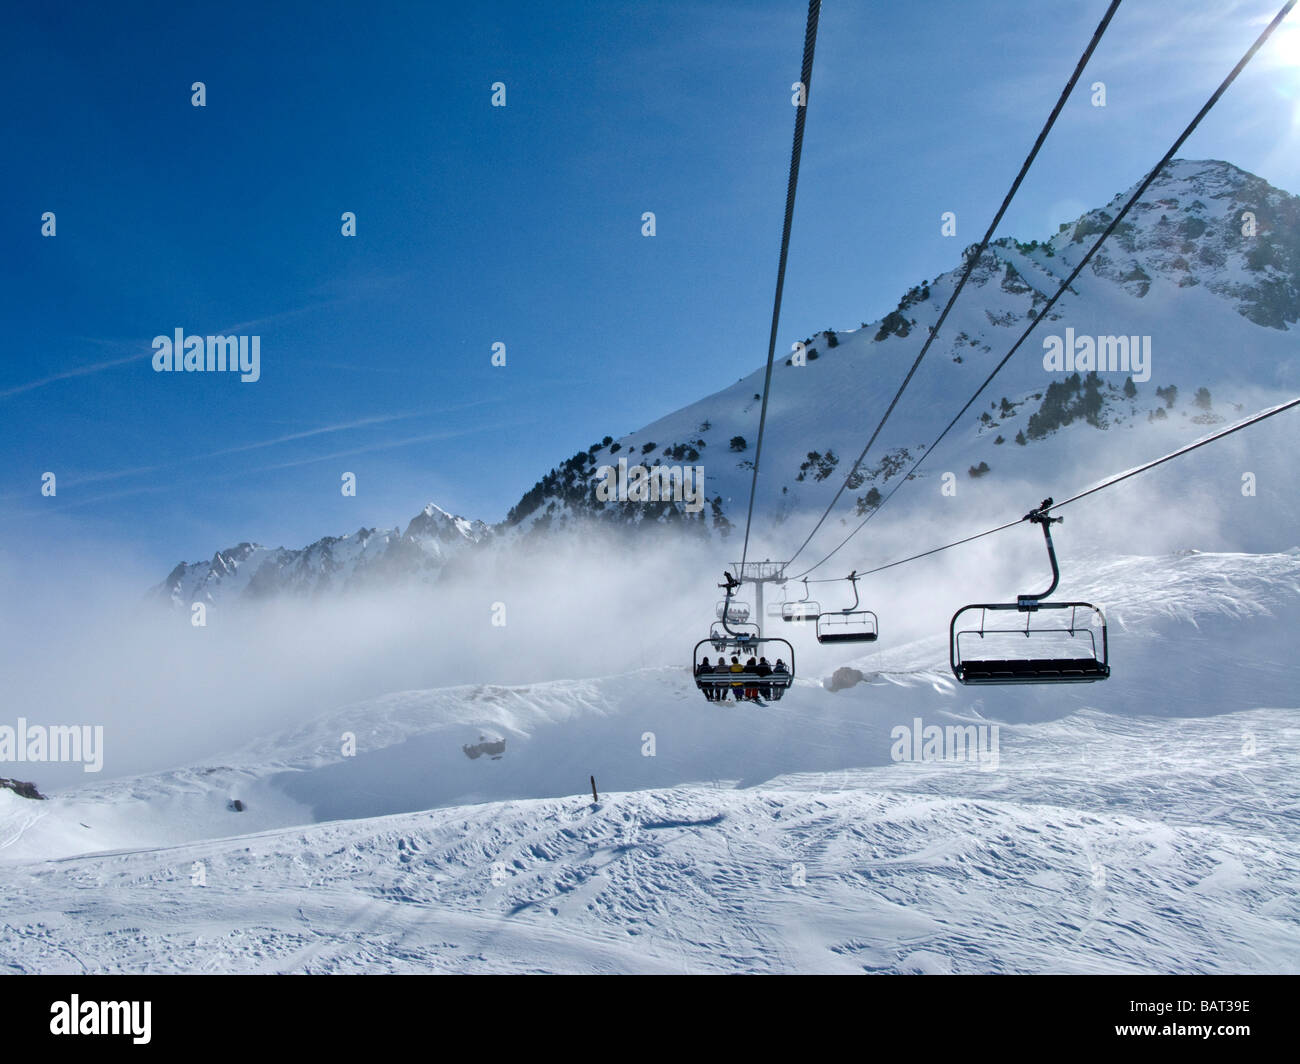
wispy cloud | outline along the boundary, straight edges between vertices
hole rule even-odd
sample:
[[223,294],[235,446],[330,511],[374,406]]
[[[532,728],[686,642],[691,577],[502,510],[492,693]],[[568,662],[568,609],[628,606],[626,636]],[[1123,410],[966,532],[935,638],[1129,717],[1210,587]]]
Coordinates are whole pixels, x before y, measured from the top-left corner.
[[[176,486],[175,484],[157,484],[136,487],[94,496],[70,499],[59,497],[56,505],[59,511],[145,494],[158,494]],[[0,524],[30,519],[48,518],[50,510],[29,509],[24,511],[10,511],[0,516]],[[30,497],[31,492],[22,494],[24,498]],[[12,495],[5,500],[17,497]]]
[[147,352],[90,364],[35,380],[0,391],[0,400],[40,388],[60,381],[99,373],[119,366],[149,358],[152,352]]
[[383,441],[343,451],[260,467],[243,472],[248,473],[269,471],[296,467],[334,459],[350,457],[360,454],[399,448],[425,442],[463,437],[487,430],[503,429],[513,426],[513,421],[509,425],[505,423],[475,426],[471,428],[448,430],[405,438],[400,440]]
[[[182,466],[191,463],[274,446],[327,434],[350,431],[373,425],[393,422],[419,416],[417,412],[375,416],[283,435],[269,439],[206,453],[193,455],[165,463],[106,472],[93,473],[61,480],[59,486],[72,488],[153,473]],[[11,499],[21,496],[12,493],[2,498]]]
[[373,425],[393,422],[420,416],[415,412],[368,417],[344,423],[320,427],[212,452],[198,457],[205,459],[218,457],[270,447],[327,434],[354,430]]
[[[277,446],[306,439],[424,416],[440,416],[474,407],[493,404],[497,400],[478,400],[428,412],[414,412],[374,416],[284,435],[239,446],[191,456],[169,463],[94,474],[60,480],[59,488],[72,488],[153,473],[219,457]],[[344,450],[277,463],[226,472],[210,479],[221,481],[257,473],[291,468],[367,453],[396,449],[421,443],[457,438],[483,431],[517,427],[517,422],[507,425],[503,423],[481,424],[462,429],[449,429],[392,440],[384,440]],[[59,503],[59,509],[115,500],[135,495],[161,492],[179,485],[174,483],[143,486]],[[0,496],[5,502],[29,498],[30,491]],[[7,520],[38,516],[36,511],[6,514]]]
[[[50,375],[5,389],[0,391],[0,400],[35,390],[61,381],[95,374],[152,357],[152,348],[148,351],[93,363]],[[262,317],[224,327],[212,335],[237,335],[282,319],[327,306],[334,300],[326,302],[318,302],[278,312]],[[87,342],[100,344],[113,342],[91,338]]]

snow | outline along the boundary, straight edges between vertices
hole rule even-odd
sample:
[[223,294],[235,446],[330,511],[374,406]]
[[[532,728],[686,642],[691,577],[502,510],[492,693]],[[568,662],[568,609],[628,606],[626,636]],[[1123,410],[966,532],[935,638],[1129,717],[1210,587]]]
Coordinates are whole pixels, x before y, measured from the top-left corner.
[[[1294,972],[1300,944],[1296,839],[1274,835],[1296,814],[1260,800],[1253,788],[1278,785],[1297,749],[1295,738],[1253,767],[1251,784],[1224,772],[1201,824],[1181,812],[1207,782],[1196,765],[1183,765],[1188,744],[1227,742],[1244,723],[1265,732],[1281,725],[1279,714],[1263,710],[1177,733],[1145,754],[1180,768],[1159,786],[1142,789],[1142,804],[1109,802],[1116,792],[1067,807],[1038,792],[1044,783],[1086,792],[1098,768],[1125,770],[1123,758],[1082,761],[1071,728],[1028,740],[1004,779],[938,765],[860,769],[832,781],[806,777],[749,788],[694,786],[589,797],[521,800],[282,830],[230,840],[28,865],[7,871],[3,962],[10,971],[434,972],[1229,972],[1253,970]],[[1105,744],[1106,720],[1086,721],[1093,744]],[[1222,806],[1241,807],[1235,823],[1211,816]],[[192,885],[196,862],[203,864],[206,886]]]
[[[988,462],[992,472],[978,484],[986,492],[1020,479],[1052,481],[1067,469],[1072,489],[1201,436],[1190,400],[1199,386],[1211,389],[1214,414],[1229,421],[1292,396],[1297,385],[1295,327],[1266,328],[1243,316],[1246,297],[1271,281],[1294,288],[1294,277],[1244,267],[1251,242],[1236,238],[1244,206],[1271,217],[1295,208],[1295,198],[1224,162],[1174,160],[1124,222],[1134,228],[1127,242],[1113,236],[917,474],[922,479]],[[790,351],[782,351],[774,368],[755,518],[779,557],[792,536],[784,521],[823,508],[840,485],[914,360],[960,275],[955,269],[929,282],[930,297],[902,311],[914,323],[908,335],[875,340],[881,321],[838,332],[834,348],[820,332],[809,339],[819,357],[802,367],[784,365]],[[1077,264],[1094,237],[1074,242],[1072,225],[1042,246],[1024,253],[1013,243],[995,244],[986,253],[864,464],[867,483],[843,499],[840,512],[852,512],[853,500],[874,485],[884,493],[893,483],[871,475],[883,457],[906,447],[909,468],[1013,344],[1036,312]],[[595,452],[595,469],[655,444],[643,463],[670,463],[662,449],[701,438],[706,498],[720,497],[729,518],[742,521],[750,484],[764,369],[755,358],[756,370],[734,384],[675,411]],[[1115,399],[1107,412],[1114,417],[1103,431],[1079,421],[1023,448],[1013,442],[1040,403],[1031,397],[1066,375],[1045,370],[1043,340],[1068,328],[1080,336],[1151,336],[1151,375],[1132,402]],[[1158,221],[1164,214],[1173,226],[1192,216],[1212,226],[1196,242],[1210,261],[1168,243]],[[797,477],[809,451],[838,456],[836,470],[824,480]],[[1180,392],[1167,423],[1149,424],[1148,415],[1163,405],[1154,390],[1173,384]],[[1004,397],[1021,406],[990,430],[977,420]],[[1122,278],[1140,263],[1152,279],[1144,296]],[[1012,265],[1032,291],[1010,290],[1003,285],[1005,266]],[[826,528],[810,549],[833,547],[845,530]],[[1100,373],[1105,385],[1123,386],[1125,371]],[[890,505],[910,510],[915,484]],[[731,452],[728,442],[738,435],[748,443],[744,452]],[[1129,196],[1128,191],[1108,206],[1112,212]]]
[[[1069,687],[959,688],[947,667],[947,618],[965,602],[1004,601],[1047,582],[1040,535],[1015,531],[864,582],[864,601],[881,616],[881,640],[859,656],[814,644],[808,627],[766,623],[798,646],[799,679],[782,701],[765,706],[706,703],[680,661],[604,675],[395,691],[347,705],[325,703],[308,723],[163,773],[81,783],[40,802],[0,789],[0,970],[15,972],[1297,972],[1300,968],[1300,664],[1300,542],[1293,472],[1297,416],[1292,411],[1072,506],[1054,535],[1063,570],[1058,597],[1102,605],[1109,623],[1111,679]],[[1218,426],[1275,403],[1298,382],[1294,327],[1264,327],[1244,316],[1252,288],[1280,274],[1249,269],[1232,231],[1244,206],[1273,218],[1295,199],[1225,164],[1176,160],[1131,215],[1132,235],[1109,244],[883,518],[818,576],[837,577],[1013,519],[1051,491],[1059,499],[1206,434],[1191,395],[1208,386]],[[840,484],[956,282],[949,272],[903,315],[917,322],[907,335],[874,339],[880,324],[812,339],[816,361],[775,367],[752,558],[785,556]],[[974,276],[863,470],[908,450],[894,477],[924,451],[1085,251],[1071,227],[1035,249],[1000,243]],[[508,537],[429,504],[406,527],[325,538],[300,551],[243,544],[195,566],[179,566],[157,591],[177,604],[249,598],[263,581],[277,591],[336,591],[382,563],[421,578],[482,541],[509,549]],[[1043,369],[1041,339],[1071,327],[1080,335],[1151,335],[1154,367],[1132,401],[1113,393],[1104,430],[1078,421],[1022,448],[1013,442],[1054,375]],[[749,489],[763,369],[595,452],[595,466],[699,440],[707,494],[738,520]],[[895,732],[919,721],[942,728],[997,729],[997,761],[895,760]],[[703,587],[671,620],[684,658],[713,615],[715,590]],[[1212,223],[1186,270],[1163,229],[1191,217]],[[807,554],[809,564],[847,532],[851,494]],[[839,456],[830,477],[797,476],[810,451]],[[834,692],[820,682],[842,667],[859,670],[864,681]],[[1181,395],[1160,421],[1155,387],[1172,383]],[[812,596],[834,609],[845,586],[819,585]],[[946,471],[961,485],[952,498],[936,490]],[[882,473],[853,493],[893,487]],[[1124,279],[1140,261],[1150,287]],[[992,471],[975,481],[964,471],[984,460]],[[544,504],[517,531],[550,518]]]
[[264,597],[269,593],[338,592],[382,566],[394,552],[405,545],[414,545],[417,561],[425,567],[425,575],[436,576],[444,563],[460,549],[475,543],[485,534],[486,525],[449,514],[431,502],[409,523],[405,534],[399,529],[359,529],[354,534],[327,536],[302,549],[273,548],[247,543],[217,553],[209,563],[180,564],[151,594],[168,599],[175,606],[188,608],[192,602],[214,603],[235,601],[255,591]]
[[[473,686],[398,693],[324,714],[308,726],[261,739],[210,764],[81,787],[35,803],[0,790],[0,887],[6,895],[0,965],[13,972],[1236,972],[1296,972],[1300,950],[1300,794],[1293,767],[1300,752],[1296,655],[1287,651],[1300,618],[1300,554],[1121,557],[1090,571],[1080,590],[1110,590],[1113,679],[1076,688],[959,689],[947,677],[943,640],[931,637],[856,660],[869,681],[832,694],[806,672],[782,701],[765,707],[707,704],[681,667],[514,687]],[[891,730],[918,717],[939,724],[999,725],[998,764],[892,761]],[[504,738],[501,760],[467,757],[463,746]],[[356,757],[341,752],[344,732],[357,736]],[[593,805],[586,778],[594,773],[601,796]]]

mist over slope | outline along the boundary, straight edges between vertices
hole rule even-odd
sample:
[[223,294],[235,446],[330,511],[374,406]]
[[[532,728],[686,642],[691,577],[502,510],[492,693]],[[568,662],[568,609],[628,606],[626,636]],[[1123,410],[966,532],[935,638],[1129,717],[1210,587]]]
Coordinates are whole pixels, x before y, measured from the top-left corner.
[[[1300,748],[1298,662],[1284,651],[1300,620],[1300,553],[1261,557],[1202,555],[1116,560],[1093,575],[1094,588],[1112,588],[1115,675],[1107,683],[1071,689],[957,689],[944,672],[939,638],[852,658],[867,679],[834,694],[809,677],[771,707],[706,704],[683,669],[650,668],[591,680],[411,691],[352,705],[189,769],[81,787],[35,803],[0,790],[0,881],[7,899],[0,965],[11,972],[1088,972],[1293,972],[1300,952],[1300,795],[1293,770]],[[961,756],[927,757],[899,742],[922,727],[987,736]],[[599,781],[599,801],[585,792],[590,774]]]
[[[593,774],[603,790],[659,789],[709,781],[756,788],[793,773],[830,773],[896,763],[894,730],[918,718],[937,723],[999,723],[1006,728],[996,763],[975,767],[995,774],[1037,724],[1087,713],[1141,722],[1153,731],[1159,719],[1204,717],[1290,707],[1300,702],[1300,664],[1289,650],[1300,620],[1300,551],[1264,556],[1185,553],[1158,559],[1131,557],[1098,562],[1069,591],[1105,603],[1110,621],[1112,678],[1102,685],[970,689],[955,685],[947,668],[946,602],[935,604],[936,622],[909,639],[906,628],[887,628],[889,640],[863,654],[817,645],[805,625],[784,625],[776,633],[792,640],[800,679],[782,701],[766,706],[706,703],[682,663],[578,679],[465,685],[397,692],[317,713],[307,720],[171,772],[99,782],[84,777],[43,804],[8,796],[9,812],[0,821],[0,861],[159,844],[324,820],[379,816],[439,807],[581,794]],[[863,681],[834,692],[821,685],[834,669],[855,668]],[[236,814],[227,807],[236,799],[246,807]]]
[[[681,668],[712,617],[720,574],[739,551],[735,527],[748,492],[762,370],[639,431],[576,455],[506,522],[492,528],[427,505],[403,530],[364,530],[293,551],[244,544],[173,572],[141,610],[123,610],[141,588],[94,558],[94,588],[79,578],[62,587],[16,569],[2,573],[9,600],[30,606],[5,618],[3,668],[14,705],[33,723],[102,722],[110,777],[163,770],[387,692],[480,684],[521,684],[622,674],[641,667]],[[1020,516],[1047,494],[1060,497],[1266,405],[1295,383],[1296,199],[1225,163],[1179,161],[1162,176],[1126,226],[1039,329],[1048,336],[1151,336],[1150,380],[1124,387],[1134,373],[1052,374],[1033,337],[978,407],[886,511],[814,577],[839,578]],[[1056,536],[1064,596],[1116,560],[1190,550],[1274,553],[1300,545],[1292,466],[1297,431],[1288,413],[1068,509]],[[916,352],[956,277],[951,272],[910,292],[894,315],[854,332],[812,336],[807,365],[777,366],[750,558],[786,558],[840,481]],[[857,500],[891,488],[962,397],[986,374],[1116,204],[1110,204],[1040,244],[997,243],[986,255],[853,489],[800,561],[810,564],[860,520]],[[1017,530],[874,577],[860,589],[882,619],[881,655],[938,634],[964,602],[1000,600],[1045,584],[1046,557],[1034,531]],[[708,505],[695,516],[676,503],[595,503],[596,469],[630,455],[638,462],[703,466]],[[50,764],[31,774],[47,790],[85,780],[79,765]],[[817,677],[830,675],[843,658],[804,640],[798,651]],[[815,585],[815,595],[829,610],[849,604],[847,584]],[[1118,588],[1092,586],[1091,599],[1107,607]],[[1255,214],[1258,236],[1240,236],[1240,214]],[[207,608],[200,627],[188,607]]]

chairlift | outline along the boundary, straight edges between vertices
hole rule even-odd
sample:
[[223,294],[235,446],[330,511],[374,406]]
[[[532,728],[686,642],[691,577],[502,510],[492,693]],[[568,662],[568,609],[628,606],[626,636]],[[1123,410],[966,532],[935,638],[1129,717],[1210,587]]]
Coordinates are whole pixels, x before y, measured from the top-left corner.
[[[964,685],[1095,682],[1109,678],[1107,627],[1103,611],[1087,602],[1043,602],[1057,588],[1060,574],[1049,526],[1064,519],[1047,516],[1053,501],[1049,497],[1025,519],[1042,526],[1053,576],[1051,586],[1042,594],[1021,594],[1014,603],[973,604],[956,611],[950,625],[950,664],[955,678]],[[997,623],[998,615],[1013,611],[1024,616],[1024,623]]]
[[[778,701],[793,682],[795,670],[794,648],[785,639],[760,637],[757,624],[729,620],[737,603],[731,602],[731,594],[741,583],[726,573],[726,597],[720,605],[719,620],[712,624],[709,637],[698,642],[693,651],[692,673],[699,689],[706,694],[720,689],[757,688],[765,697]],[[768,658],[773,671],[765,675],[750,671],[734,672],[701,671],[701,647],[707,646],[725,659],[732,656],[742,660]]]
[[[741,637],[723,639],[721,649],[712,636],[698,642],[694,649],[692,669],[697,687],[703,692],[728,688],[757,688],[766,699],[779,700],[793,683],[795,672],[794,647],[785,639],[766,637]],[[713,649],[727,660],[734,655],[743,666],[748,660],[766,658],[775,671],[765,675],[748,670],[740,672],[701,672],[701,647]]]
[[731,623],[744,623],[749,621],[750,613],[750,607],[748,603],[741,601],[732,601],[728,599],[717,602],[715,616],[720,620],[725,620]]
[[722,653],[730,645],[754,645],[759,638],[759,628],[755,623],[749,623],[735,622],[729,627],[721,621],[715,621],[711,626],[708,639],[716,653]]
[[810,599],[806,576],[803,580],[804,586],[804,595],[802,599],[786,601],[781,604],[781,614],[783,621],[800,623],[816,621],[821,611],[820,603]]
[[819,613],[816,618],[816,636],[819,643],[856,643],[875,642],[878,637],[878,620],[874,612],[860,608],[860,602],[857,586],[857,575],[855,571],[847,577],[853,587],[855,600],[852,606],[839,611]]

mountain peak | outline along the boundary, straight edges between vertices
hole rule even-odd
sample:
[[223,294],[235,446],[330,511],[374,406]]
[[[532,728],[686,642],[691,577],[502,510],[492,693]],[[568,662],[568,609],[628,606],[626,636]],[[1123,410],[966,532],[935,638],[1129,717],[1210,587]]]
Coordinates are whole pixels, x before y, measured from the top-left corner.
[[[970,286],[869,462],[844,480],[859,518],[875,509],[884,490],[927,450],[936,411],[984,378],[1019,330],[1045,314],[1042,330],[962,427],[961,462],[973,479],[991,472],[995,480],[1037,468],[1037,443],[1077,421],[1081,431],[1103,431],[1113,424],[1132,428],[1185,418],[1190,426],[1209,424],[1239,411],[1242,387],[1287,383],[1295,376],[1294,333],[1300,310],[1300,198],[1222,159],[1172,159],[1062,297],[1047,311],[1045,305],[1138,186],[1064,224],[1047,240],[998,237],[970,275]],[[428,501],[404,530],[369,530],[296,551],[241,544],[203,564],[177,567],[159,589],[175,603],[273,590],[314,591],[376,579],[437,579],[460,552],[514,534],[547,533],[592,516],[619,522],[680,522],[684,532],[726,539],[750,487],[764,373],[761,367],[742,380],[616,440],[608,436],[546,473],[496,527],[468,520]],[[805,339],[806,361],[784,360],[772,383],[779,416],[768,423],[763,462],[770,484],[765,510],[775,524],[824,503],[847,469],[840,459],[861,449],[861,426],[884,414],[884,400],[915,355],[962,270],[957,267],[909,290],[891,313],[856,330],[822,330]],[[657,497],[639,506],[600,499],[601,468],[629,455],[643,465],[700,469],[695,505]],[[1054,371],[1037,345],[1075,335],[1102,338],[1126,354],[1094,381]],[[1144,362],[1128,362],[1129,340]],[[1175,407],[1179,387],[1188,399]]]
[[458,515],[452,514],[430,501],[409,523],[405,533],[405,538],[430,537],[446,542],[464,539],[475,543],[481,538],[487,527],[482,521],[470,521]]

